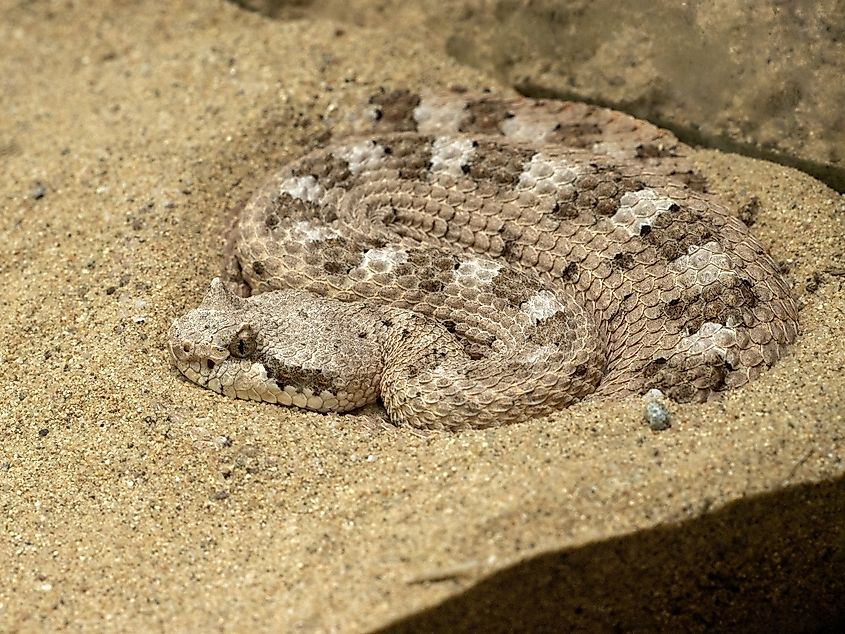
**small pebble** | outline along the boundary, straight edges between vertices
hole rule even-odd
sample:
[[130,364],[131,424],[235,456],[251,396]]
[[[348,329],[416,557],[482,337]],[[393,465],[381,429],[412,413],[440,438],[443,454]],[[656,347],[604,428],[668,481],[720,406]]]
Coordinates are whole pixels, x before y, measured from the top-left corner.
[[36,200],[40,199],[44,197],[46,193],[44,186],[39,182],[35,183],[35,184],[30,192],[30,195],[32,199]]
[[218,435],[213,441],[214,446],[219,449],[231,446],[231,440],[227,436],[223,435]]
[[670,427],[669,418],[669,413],[665,405],[657,401],[652,400],[647,403],[645,407],[645,418],[650,428],[654,431],[662,431]]

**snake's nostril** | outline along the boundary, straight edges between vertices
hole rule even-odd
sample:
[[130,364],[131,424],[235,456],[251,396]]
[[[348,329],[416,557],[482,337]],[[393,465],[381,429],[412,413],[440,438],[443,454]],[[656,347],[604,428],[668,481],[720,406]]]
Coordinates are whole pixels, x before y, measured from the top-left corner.
[[190,353],[193,349],[193,344],[189,341],[184,341],[181,346],[183,352],[187,354],[188,353]]

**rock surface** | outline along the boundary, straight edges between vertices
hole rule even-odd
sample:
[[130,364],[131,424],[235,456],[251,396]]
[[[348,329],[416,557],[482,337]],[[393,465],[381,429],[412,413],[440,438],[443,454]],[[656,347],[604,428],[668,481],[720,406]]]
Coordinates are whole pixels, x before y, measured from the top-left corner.
[[845,190],[845,121],[842,109],[845,96],[845,5],[837,0],[781,2],[675,2],[671,0],[620,2],[612,0],[429,0],[422,2],[347,0],[317,0],[293,3],[275,0],[241,0],[241,4],[275,17],[322,16],[373,26],[389,25],[410,37],[418,37],[423,26],[435,49],[444,50],[457,61],[476,67],[529,96],[551,96],[588,101],[614,107],[668,127],[685,141],[783,163],[814,175],[841,192]]

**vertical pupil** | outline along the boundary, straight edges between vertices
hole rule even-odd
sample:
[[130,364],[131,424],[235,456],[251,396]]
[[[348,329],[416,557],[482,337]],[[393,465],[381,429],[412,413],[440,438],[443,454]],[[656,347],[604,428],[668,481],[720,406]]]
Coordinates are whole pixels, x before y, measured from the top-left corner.
[[240,355],[245,355],[246,350],[246,346],[244,341],[243,339],[239,339],[237,346],[238,347],[238,351]]

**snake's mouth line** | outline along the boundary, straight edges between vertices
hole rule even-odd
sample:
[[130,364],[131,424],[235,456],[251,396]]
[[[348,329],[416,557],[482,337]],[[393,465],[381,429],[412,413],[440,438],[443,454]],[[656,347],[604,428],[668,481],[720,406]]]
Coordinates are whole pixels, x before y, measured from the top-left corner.
[[231,364],[219,363],[212,360],[186,362],[173,356],[173,361],[178,371],[191,382],[231,398],[264,402],[324,413],[350,410],[357,408],[357,404],[350,401],[350,395],[344,391],[333,392],[324,389],[318,392],[307,387],[290,385],[279,385],[273,378],[268,378],[266,368],[260,363]]

